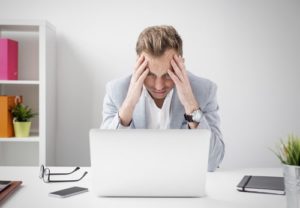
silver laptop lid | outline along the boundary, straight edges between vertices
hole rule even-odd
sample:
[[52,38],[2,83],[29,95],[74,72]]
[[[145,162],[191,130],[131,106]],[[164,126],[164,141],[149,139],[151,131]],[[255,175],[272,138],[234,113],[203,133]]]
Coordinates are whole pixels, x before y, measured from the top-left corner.
[[210,130],[108,130],[92,129],[90,132],[90,141],[92,180],[92,189],[98,196],[127,196],[192,197],[204,196],[205,192],[205,184],[208,161],[210,134]]

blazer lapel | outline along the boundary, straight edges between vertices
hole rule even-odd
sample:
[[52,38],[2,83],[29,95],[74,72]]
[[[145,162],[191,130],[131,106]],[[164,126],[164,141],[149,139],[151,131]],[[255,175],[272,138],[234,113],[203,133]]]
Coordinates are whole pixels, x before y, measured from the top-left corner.
[[170,129],[180,129],[182,126],[183,121],[184,123],[184,109],[179,99],[177,92],[176,87],[174,87],[174,90],[171,103],[170,121]]

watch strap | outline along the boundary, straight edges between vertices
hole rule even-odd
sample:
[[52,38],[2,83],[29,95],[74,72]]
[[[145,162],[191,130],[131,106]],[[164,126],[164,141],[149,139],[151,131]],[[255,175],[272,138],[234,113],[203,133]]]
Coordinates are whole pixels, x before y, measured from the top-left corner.
[[189,122],[193,122],[193,120],[192,115],[189,115],[185,113],[184,116],[185,120]]

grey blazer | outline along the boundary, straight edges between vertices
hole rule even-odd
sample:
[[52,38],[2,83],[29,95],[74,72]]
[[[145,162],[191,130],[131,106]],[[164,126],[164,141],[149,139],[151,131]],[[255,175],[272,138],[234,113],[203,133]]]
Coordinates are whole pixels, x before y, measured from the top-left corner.
[[[216,98],[217,85],[206,79],[198,77],[189,72],[188,73],[190,82],[194,95],[204,114],[199,124],[198,128],[207,129],[211,130],[212,134],[211,136],[210,147],[208,170],[213,171],[217,168],[223,159],[225,150],[221,132],[220,129],[220,118],[218,114],[218,109],[219,109]],[[126,97],[129,86],[131,77],[131,75],[111,81],[106,86],[106,94],[103,103],[103,119],[101,129],[118,129],[120,126],[120,120],[118,115],[118,111]],[[171,102],[170,123],[170,129],[178,129],[189,128],[184,118],[184,108],[180,101],[175,86]],[[129,128],[141,129],[146,128],[145,107],[145,97],[141,96],[134,110],[132,121]]]

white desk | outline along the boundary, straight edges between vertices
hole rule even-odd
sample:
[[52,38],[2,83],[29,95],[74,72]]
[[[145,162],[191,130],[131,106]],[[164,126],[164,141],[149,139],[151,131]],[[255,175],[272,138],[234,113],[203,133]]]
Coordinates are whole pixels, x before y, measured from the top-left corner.
[[[254,207],[256,208],[261,207],[265,208],[267,207],[278,208],[286,207],[286,196],[237,192],[236,186],[243,176],[247,174],[254,175],[259,175],[282,176],[282,169],[261,169],[219,170],[212,173],[208,173],[207,178],[206,190],[207,196],[202,198],[134,198],[96,197],[91,191],[67,198],[59,198],[49,197],[48,193],[57,190],[74,186],[79,186],[91,188],[90,179],[90,172],[81,182],[71,183],[45,183],[38,177],[39,173],[39,167],[0,167],[0,180],[22,180],[23,184],[21,188],[14,193],[1,204],[0,207],[8,208],[27,207],[44,207],[54,208],[62,207],[66,208],[81,207],[87,208],[92,207],[108,208],[112,207],[121,208],[146,208],[150,207],[161,208],[168,207],[173,208],[182,207],[186,208],[213,207],[242,207]],[[50,167],[51,171],[56,172],[60,171],[64,172],[72,170],[72,167]],[[89,171],[90,167],[85,167],[80,169],[80,174],[85,170]]]

